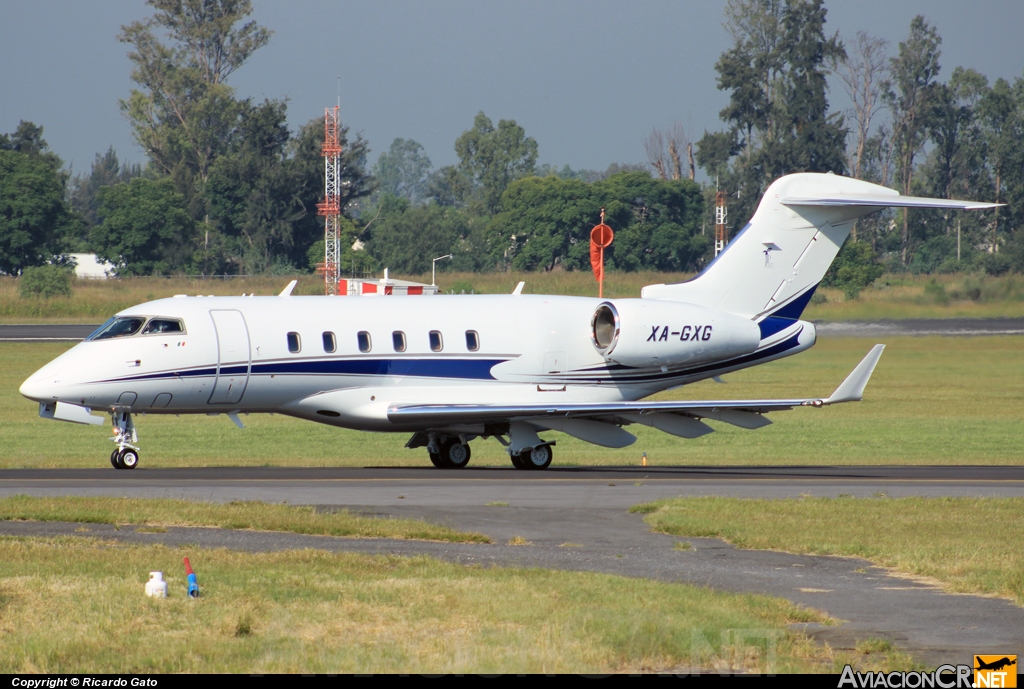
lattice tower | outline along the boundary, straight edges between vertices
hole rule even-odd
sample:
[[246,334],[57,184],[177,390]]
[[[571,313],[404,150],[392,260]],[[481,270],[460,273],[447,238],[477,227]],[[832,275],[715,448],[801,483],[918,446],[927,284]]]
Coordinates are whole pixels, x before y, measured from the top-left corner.
[[322,146],[322,155],[325,160],[325,196],[323,201],[317,204],[318,214],[325,217],[325,261],[318,267],[324,276],[326,295],[337,295],[340,273],[340,215],[341,211],[340,198],[340,155],[342,151],[340,139],[339,106],[325,110],[325,134]]
[[727,228],[726,223],[727,217],[726,194],[723,190],[716,193],[715,219],[715,257],[723,250],[727,242]]

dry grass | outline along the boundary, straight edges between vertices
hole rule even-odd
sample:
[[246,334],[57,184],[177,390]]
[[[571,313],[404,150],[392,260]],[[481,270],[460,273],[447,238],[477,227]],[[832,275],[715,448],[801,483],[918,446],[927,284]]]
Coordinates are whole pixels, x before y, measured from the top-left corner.
[[797,553],[861,557],[907,575],[931,578],[950,591],[994,595],[1009,598],[1024,607],[1024,522],[1024,498],[808,498],[785,500],[702,498],[677,498],[637,507],[634,511],[648,513],[645,519],[655,530],[682,537],[719,537],[743,548],[779,550]]
[[[770,597],[715,592],[686,585],[646,581],[599,574],[459,566],[422,558],[377,557],[304,551],[251,554],[228,551],[118,545],[85,539],[0,539],[0,673],[144,673],[148,672],[319,673],[529,673],[688,672],[692,668],[773,672],[834,671],[835,654],[788,628],[796,622],[829,623],[822,615]],[[142,588],[150,570],[163,570],[171,591],[168,599],[147,599]],[[187,555],[198,573],[202,598],[187,599],[181,561]]]
[[167,526],[202,526],[349,537],[389,538],[461,542],[487,543],[491,540],[482,534],[461,532],[448,528],[410,519],[364,517],[347,511],[320,513],[309,507],[252,502],[210,503],[171,499],[96,498],[90,497],[30,497],[22,495],[0,499],[0,521],[15,520],[139,525],[138,532],[165,532]]
[[[958,275],[925,276],[885,275],[854,300],[846,300],[839,289],[820,289],[827,302],[811,304],[804,317],[810,320],[860,320],[914,318],[987,317],[1024,317],[1024,280],[1021,276],[985,277]],[[16,279],[0,276],[0,322],[15,323],[68,322],[99,324],[116,312],[133,305],[178,294],[239,295],[243,293],[276,294],[292,279],[298,279],[295,295],[323,294],[323,282],[316,275],[200,279],[180,277],[144,277],[109,280],[75,280],[71,298],[23,299],[18,295]],[[445,291],[488,293],[510,293],[519,281],[525,281],[525,293],[587,296],[597,297],[597,284],[589,272],[552,271],[547,273],[439,273],[438,286]],[[638,272],[634,273],[608,273],[603,294],[610,298],[638,297],[643,285],[676,282],[690,278],[693,274]],[[430,274],[394,277],[430,283]]]

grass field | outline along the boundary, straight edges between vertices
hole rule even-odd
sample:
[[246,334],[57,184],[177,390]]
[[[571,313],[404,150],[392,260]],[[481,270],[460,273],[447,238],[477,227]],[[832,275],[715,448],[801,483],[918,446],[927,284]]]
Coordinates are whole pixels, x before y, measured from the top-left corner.
[[481,534],[460,532],[449,528],[411,519],[365,517],[347,512],[318,513],[311,507],[249,502],[234,502],[225,504],[169,499],[153,499],[14,496],[0,499],[0,520],[52,521],[157,527],[178,526],[199,526],[349,537],[410,539],[455,542],[489,543],[491,539]]
[[[840,290],[820,289],[818,297],[805,312],[804,318],[824,321],[918,318],[986,317],[1024,317],[1024,276],[985,277],[955,275],[929,276],[885,275],[854,300],[846,300]],[[292,277],[286,276],[262,276],[249,278],[205,279],[144,277],[113,280],[80,280],[75,282],[72,298],[32,299],[20,298],[15,278],[0,277],[0,323],[44,323],[49,322],[100,323],[116,312],[136,304],[177,294],[234,295],[249,293],[268,295],[279,293]],[[597,297],[597,286],[590,273],[556,271],[547,273],[440,273],[437,284],[445,291],[488,293],[509,293],[521,279],[526,282],[525,293],[590,296]],[[605,297],[638,297],[644,285],[688,279],[692,274],[636,273],[608,273],[605,285]],[[297,275],[296,295],[323,294],[323,283],[319,277]],[[400,277],[430,283],[430,274]]]
[[[848,661],[860,669],[908,669],[915,665],[907,655],[880,646],[881,653],[837,654],[789,628],[795,622],[830,623],[823,615],[776,598],[715,592],[686,585],[646,581],[592,573],[458,566],[424,558],[376,557],[308,551],[250,554],[224,550],[135,546],[76,538],[34,539],[0,538],[0,673],[292,672],[538,673],[723,670],[727,667],[750,672],[836,672]],[[171,592],[168,599],[146,599],[142,590],[150,570],[164,571]],[[187,599],[181,561],[187,555],[197,570],[202,597]]]
[[[886,337],[887,348],[866,391],[864,401],[819,409],[806,408],[773,414],[774,425],[753,432],[710,421],[719,432],[694,440],[684,440],[638,425],[628,427],[639,439],[632,447],[610,451],[555,432],[555,464],[637,464],[645,451],[651,464],[1017,464],[1024,460],[1024,434],[1020,432],[1024,409],[1024,349],[1021,338],[1006,336],[969,338]],[[247,428],[239,430],[225,417],[137,416],[144,467],[237,465],[264,466],[315,466],[428,465],[423,450],[404,450],[405,436],[347,431],[279,416],[242,416]],[[46,421],[37,417],[37,406],[16,393],[23,379],[70,345],[39,343],[0,343],[0,467],[108,467],[110,429]],[[861,338],[826,338],[804,354],[725,376],[725,386],[708,381],[657,396],[702,399],[827,396],[875,342]],[[473,444],[473,465],[508,465],[507,455],[495,440],[476,440]]]
[[648,513],[646,520],[654,530],[682,537],[720,537],[742,548],[778,550],[797,553],[861,557],[906,574],[934,579],[949,591],[1002,596],[1024,607],[1024,551],[1018,546],[1024,539],[1024,498],[878,498],[869,500],[848,498],[809,498],[785,500],[731,499],[703,497],[670,499],[636,507],[632,511]]

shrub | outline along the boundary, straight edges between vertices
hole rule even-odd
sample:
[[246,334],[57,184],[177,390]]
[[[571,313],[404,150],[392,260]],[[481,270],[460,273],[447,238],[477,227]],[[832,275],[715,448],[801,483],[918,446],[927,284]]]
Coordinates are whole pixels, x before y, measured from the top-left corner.
[[19,293],[22,298],[38,297],[49,298],[56,296],[72,296],[72,270],[64,266],[54,265],[45,265],[43,266],[25,268],[18,280]]
[[860,292],[882,275],[884,269],[877,261],[870,245],[865,242],[856,242],[850,241],[843,246],[836,259],[830,267],[822,283],[824,286],[842,289],[846,298],[851,300],[856,299]]
[[1012,259],[1004,253],[991,253],[985,255],[982,259],[982,265],[988,275],[1002,275],[1010,271],[1012,267]]

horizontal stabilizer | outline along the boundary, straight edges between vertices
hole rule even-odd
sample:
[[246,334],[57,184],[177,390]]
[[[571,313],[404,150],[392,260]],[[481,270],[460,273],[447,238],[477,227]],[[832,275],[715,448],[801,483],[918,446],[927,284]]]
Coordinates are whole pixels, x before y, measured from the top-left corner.
[[792,196],[783,198],[779,201],[786,206],[856,207],[880,207],[931,208],[940,208],[962,210],[978,210],[995,208],[1004,204],[957,200],[953,200],[905,196],[900,195],[895,194],[872,194],[838,195],[815,197],[800,197]]
[[850,374],[828,399],[822,403],[827,404],[832,404],[853,401],[860,401],[866,386],[877,364],[886,345],[877,344]]

